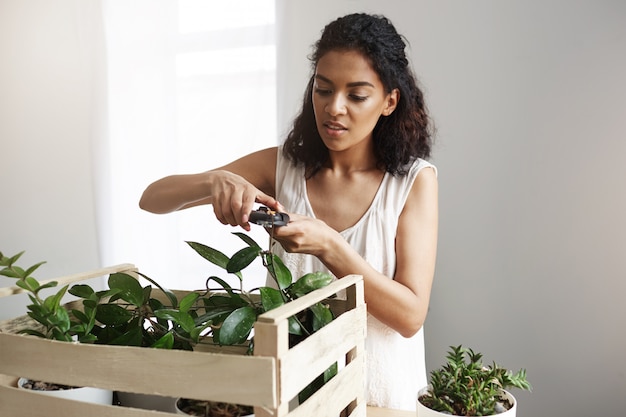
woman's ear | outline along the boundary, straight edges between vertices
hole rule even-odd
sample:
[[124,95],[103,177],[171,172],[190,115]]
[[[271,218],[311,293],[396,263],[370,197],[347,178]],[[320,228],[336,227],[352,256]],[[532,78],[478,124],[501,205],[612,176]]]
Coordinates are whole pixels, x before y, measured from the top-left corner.
[[388,116],[394,111],[397,106],[400,96],[400,91],[396,88],[395,88],[387,95],[386,99],[386,103],[383,109],[382,114],[382,115],[387,116]]

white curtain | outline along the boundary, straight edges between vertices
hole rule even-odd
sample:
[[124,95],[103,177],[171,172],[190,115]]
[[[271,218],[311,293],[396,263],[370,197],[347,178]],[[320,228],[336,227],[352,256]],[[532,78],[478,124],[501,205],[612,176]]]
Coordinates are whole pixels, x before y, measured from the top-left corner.
[[[156,215],[141,211],[137,206],[141,193],[150,182],[169,174],[198,172],[217,167],[249,152],[277,144],[276,111],[275,7],[273,0],[250,0],[231,2],[188,0],[144,0],[126,1],[104,0],[103,7],[106,59],[106,69],[100,78],[101,90],[103,140],[98,138],[95,155],[99,236],[102,263],[106,265],[128,262],[136,264],[142,272],[171,288],[182,289],[201,287],[210,274],[227,275],[195,254],[185,241],[197,241],[220,249],[229,256],[242,247],[244,243],[230,232],[239,231],[216,221],[211,207],[206,206],[166,215]],[[265,278],[263,266],[256,264],[244,273],[247,287],[261,285]],[[256,227],[251,234],[263,247],[267,247],[267,235]]]

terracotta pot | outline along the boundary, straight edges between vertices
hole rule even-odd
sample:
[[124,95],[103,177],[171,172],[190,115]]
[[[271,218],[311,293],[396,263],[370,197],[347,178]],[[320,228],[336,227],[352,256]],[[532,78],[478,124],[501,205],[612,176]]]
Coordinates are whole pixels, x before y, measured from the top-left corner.
[[[448,417],[451,415],[445,413],[433,410],[427,407],[418,400],[416,400],[417,406],[417,417]],[[501,417],[515,417],[516,415],[517,402],[513,395],[509,392],[505,390],[504,393],[504,397],[508,399],[511,402],[512,406],[510,409],[502,413],[496,414],[496,416]],[[418,398],[424,393],[427,391],[428,387],[425,387],[418,392]]]
[[[80,387],[64,390],[54,390],[50,391],[42,390],[30,390],[39,394],[78,401],[87,402],[96,404],[111,405],[113,398],[113,393],[111,390],[89,387]],[[29,389],[22,386],[30,380],[26,378],[20,378],[18,381],[18,388],[23,389]]]

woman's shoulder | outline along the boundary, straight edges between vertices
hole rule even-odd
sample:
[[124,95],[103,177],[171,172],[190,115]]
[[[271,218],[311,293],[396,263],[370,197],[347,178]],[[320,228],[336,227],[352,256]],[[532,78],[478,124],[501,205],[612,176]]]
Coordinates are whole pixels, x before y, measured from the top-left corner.
[[404,172],[406,172],[405,176],[410,182],[425,168],[431,168],[437,178],[438,172],[437,167],[431,162],[421,158],[416,158],[407,164],[404,168]]

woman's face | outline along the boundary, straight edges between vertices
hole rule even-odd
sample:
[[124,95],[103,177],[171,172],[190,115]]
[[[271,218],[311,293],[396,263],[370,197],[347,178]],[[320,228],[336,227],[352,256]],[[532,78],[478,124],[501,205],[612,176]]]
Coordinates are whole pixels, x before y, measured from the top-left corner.
[[322,139],[330,150],[340,151],[372,139],[372,132],[381,115],[387,116],[394,110],[400,94],[396,88],[390,93],[386,93],[378,75],[374,70],[367,59],[360,53],[355,51],[330,51],[321,57],[317,63],[314,79],[312,98],[317,128]]

